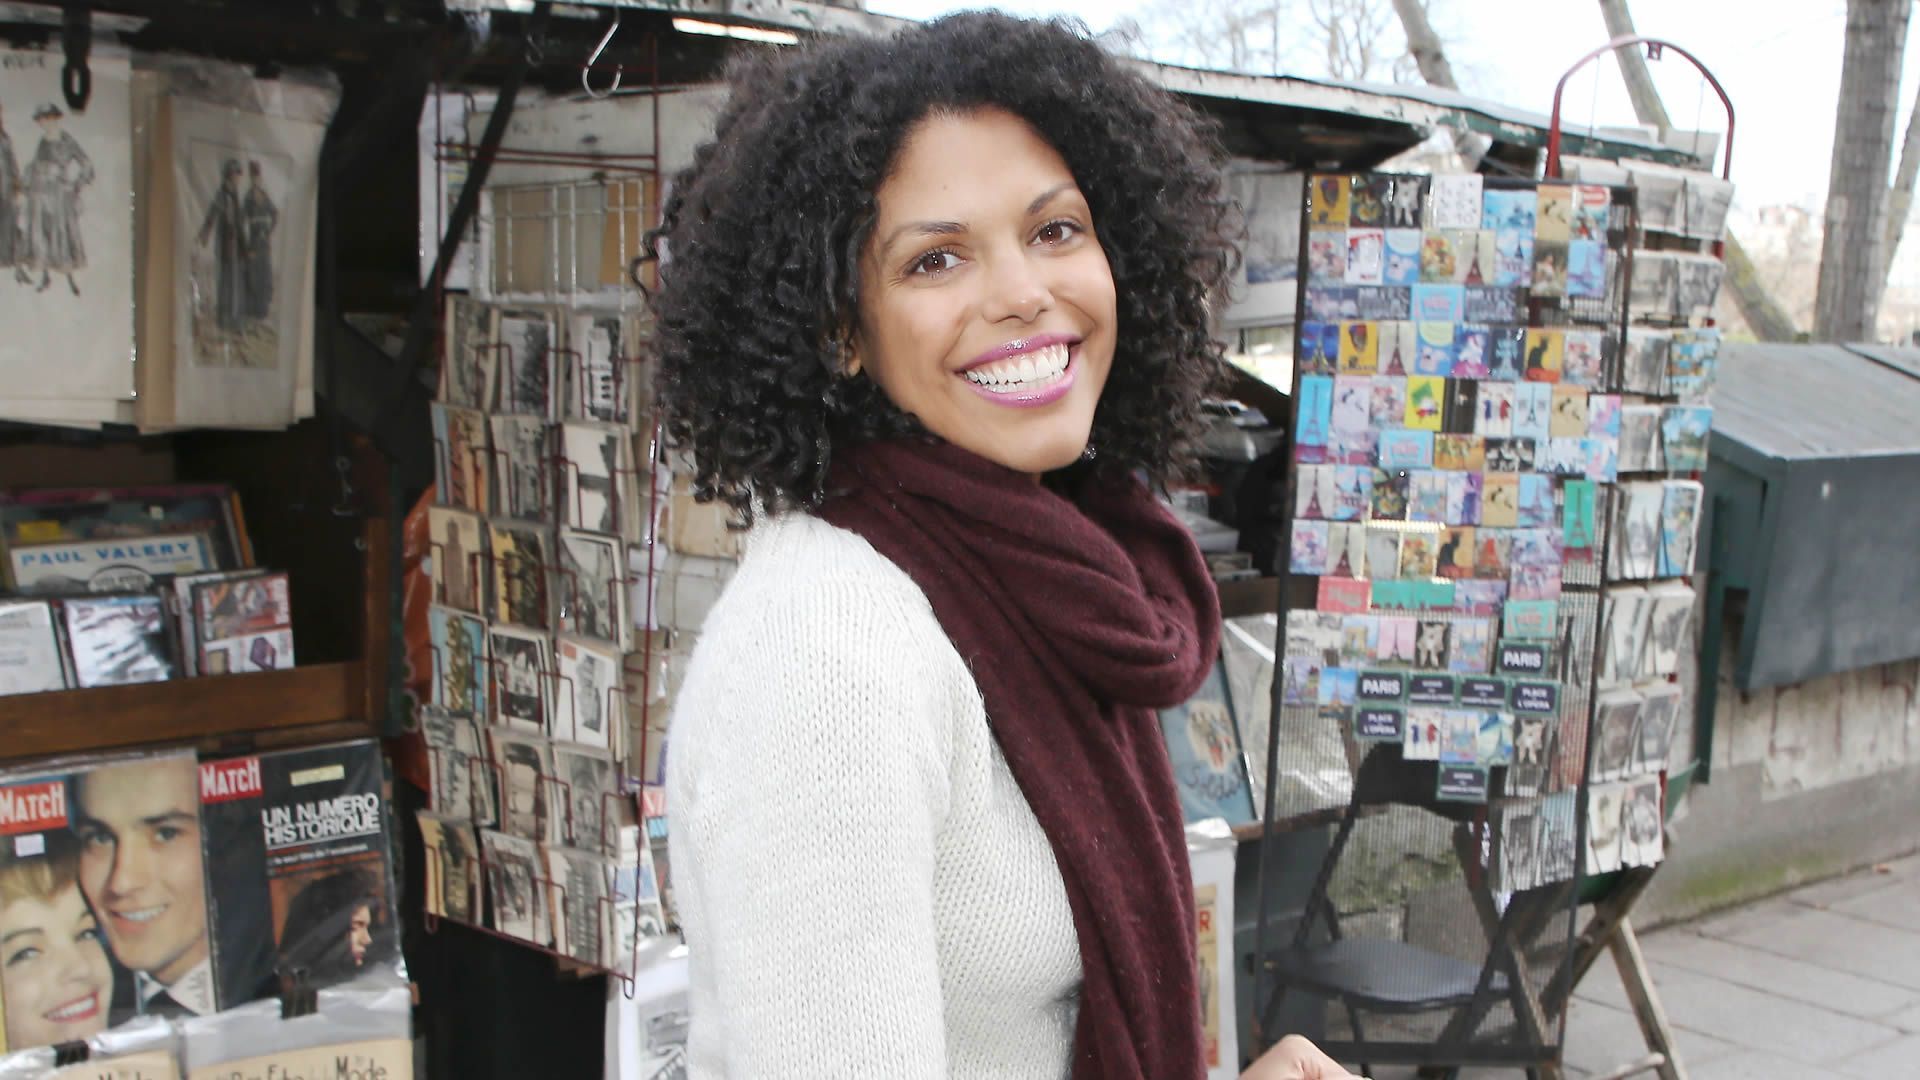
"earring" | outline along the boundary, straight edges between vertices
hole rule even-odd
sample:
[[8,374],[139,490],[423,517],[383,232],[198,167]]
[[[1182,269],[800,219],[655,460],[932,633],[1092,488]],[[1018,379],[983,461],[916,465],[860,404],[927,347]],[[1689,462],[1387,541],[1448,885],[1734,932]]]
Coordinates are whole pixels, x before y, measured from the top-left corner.
[[1095,446],[1090,441],[1081,455],[1082,462],[1092,462],[1097,456],[1097,451]]

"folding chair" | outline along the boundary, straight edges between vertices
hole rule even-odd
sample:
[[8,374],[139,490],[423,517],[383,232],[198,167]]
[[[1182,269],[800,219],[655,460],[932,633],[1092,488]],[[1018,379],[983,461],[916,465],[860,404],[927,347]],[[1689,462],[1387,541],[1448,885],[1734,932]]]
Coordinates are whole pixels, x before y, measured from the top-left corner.
[[[1354,776],[1352,795],[1288,944],[1270,952],[1263,961],[1276,984],[1262,1011],[1263,1028],[1275,1031],[1283,1000],[1294,989],[1341,1003],[1353,1030],[1352,1042],[1325,1040],[1322,1045],[1334,1058],[1359,1061],[1363,1073],[1370,1073],[1372,1063],[1451,1066],[1449,1040],[1458,1045],[1469,1039],[1495,1003],[1508,1002],[1532,1045],[1547,1045],[1544,1015],[1526,980],[1517,945],[1533,937],[1556,908],[1566,908],[1568,883],[1523,895],[1500,914],[1482,880],[1470,872],[1468,886],[1483,920],[1491,916],[1487,957],[1478,965],[1404,940],[1346,935],[1328,891],[1364,807],[1393,804],[1417,808],[1455,823],[1455,849],[1464,866],[1477,861],[1467,838],[1484,813],[1484,805],[1436,800],[1434,764],[1404,761],[1400,744],[1389,743],[1371,747]],[[1362,1016],[1368,1014],[1402,1015],[1444,1011],[1453,1013],[1440,1040],[1409,1043],[1368,1040]],[[1522,1055],[1500,1063],[1525,1068],[1530,1077],[1557,1077],[1553,1065]],[[1314,941],[1317,924],[1325,924],[1326,938]]]

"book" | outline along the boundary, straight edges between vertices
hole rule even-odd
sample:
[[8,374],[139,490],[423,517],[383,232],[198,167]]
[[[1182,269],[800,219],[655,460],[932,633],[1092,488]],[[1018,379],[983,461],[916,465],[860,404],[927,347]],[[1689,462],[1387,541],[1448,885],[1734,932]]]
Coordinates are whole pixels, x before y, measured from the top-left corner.
[[293,668],[294,649],[288,575],[282,571],[197,581],[189,587],[194,615],[196,670],[202,675],[213,675]]
[[47,600],[0,601],[0,696],[66,689],[69,684],[52,604]]
[[[1248,824],[1256,820],[1246,762],[1223,666],[1216,662],[1212,673],[1194,696],[1180,706],[1160,710],[1159,719],[1186,821],[1190,824],[1211,818],[1224,818],[1230,826]],[[1339,680],[1331,669],[1325,669],[1317,691],[1332,697]]]
[[488,904],[489,927],[499,933],[545,947],[552,944],[547,869],[537,844],[520,836],[483,828],[479,833]]
[[109,488],[35,488],[0,494],[0,546],[91,540],[120,540],[178,535],[204,535],[211,547],[213,568],[234,569],[251,565],[253,557],[238,499],[229,485],[179,484]]
[[19,591],[46,593],[105,593],[142,591],[152,588],[157,577],[198,572],[214,569],[213,552],[207,533],[147,537],[69,541],[39,544],[11,544],[8,551],[11,583]]
[[315,988],[342,983],[370,971],[398,952],[398,928],[393,906],[383,762],[377,741],[355,741],[208,761],[199,767],[199,783],[205,858],[212,909],[213,958],[219,1004],[224,1009],[276,993],[282,981],[300,974]]
[[553,710],[555,667],[550,638],[543,634],[501,624],[488,627],[489,680],[492,694],[492,717],[495,724],[539,734],[548,734]]
[[60,607],[72,669],[73,685],[82,688],[155,682],[173,678],[177,670],[167,628],[164,601],[157,593],[78,597],[63,600]]
[[[59,766],[20,770],[0,777],[0,827],[7,839],[0,865],[0,923],[7,927],[9,961],[3,982],[11,1048],[82,1039],[139,1014],[206,1014],[216,1009],[196,761],[190,750],[75,759]],[[52,985],[21,962],[36,934],[43,954],[59,966]]]

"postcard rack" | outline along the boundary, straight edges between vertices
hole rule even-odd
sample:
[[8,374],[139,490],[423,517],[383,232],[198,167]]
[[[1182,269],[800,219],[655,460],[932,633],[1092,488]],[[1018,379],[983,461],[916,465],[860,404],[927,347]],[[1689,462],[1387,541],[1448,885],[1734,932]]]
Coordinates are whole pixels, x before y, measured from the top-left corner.
[[195,743],[205,750],[229,753],[239,748],[265,748],[375,735],[386,710],[389,632],[386,610],[390,566],[387,521],[371,517],[363,522],[361,649],[357,660],[299,666],[281,671],[177,679],[154,683],[0,697],[0,759],[19,759],[177,743]]
[[1311,175],[1303,198],[1289,490],[1273,707],[1268,735],[1263,822],[1329,821],[1331,840],[1303,910],[1270,927],[1266,899],[1272,859],[1262,856],[1254,1010],[1256,1042],[1282,1030],[1314,1030],[1334,1058],[1367,1063],[1553,1067],[1565,1022],[1541,1004],[1574,937],[1577,890],[1587,870],[1588,785],[1603,633],[1602,570],[1609,563],[1634,242],[1638,232],[1633,189],[1453,176]]

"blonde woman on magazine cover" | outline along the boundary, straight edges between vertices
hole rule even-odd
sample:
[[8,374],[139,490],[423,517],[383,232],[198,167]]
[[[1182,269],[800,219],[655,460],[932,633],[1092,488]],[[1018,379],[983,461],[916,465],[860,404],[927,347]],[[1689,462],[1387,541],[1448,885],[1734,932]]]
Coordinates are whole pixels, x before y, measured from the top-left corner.
[[[1189,111],[1069,25],[978,13],[945,18],[886,38],[829,40],[738,61],[714,137],[676,179],[665,211],[655,345],[668,440],[692,457],[694,489],[753,522],[743,563],[704,624],[671,720],[671,863],[691,959],[690,1076],[1196,1080],[1204,1075],[1193,894],[1180,809],[1155,710],[1185,701],[1212,669],[1221,623],[1213,584],[1190,537],[1150,492],[1186,467],[1200,399],[1221,358],[1208,316],[1233,259],[1219,148]],[[1247,1075],[1265,1078],[1346,1076],[1303,1038],[1279,1044]]]

